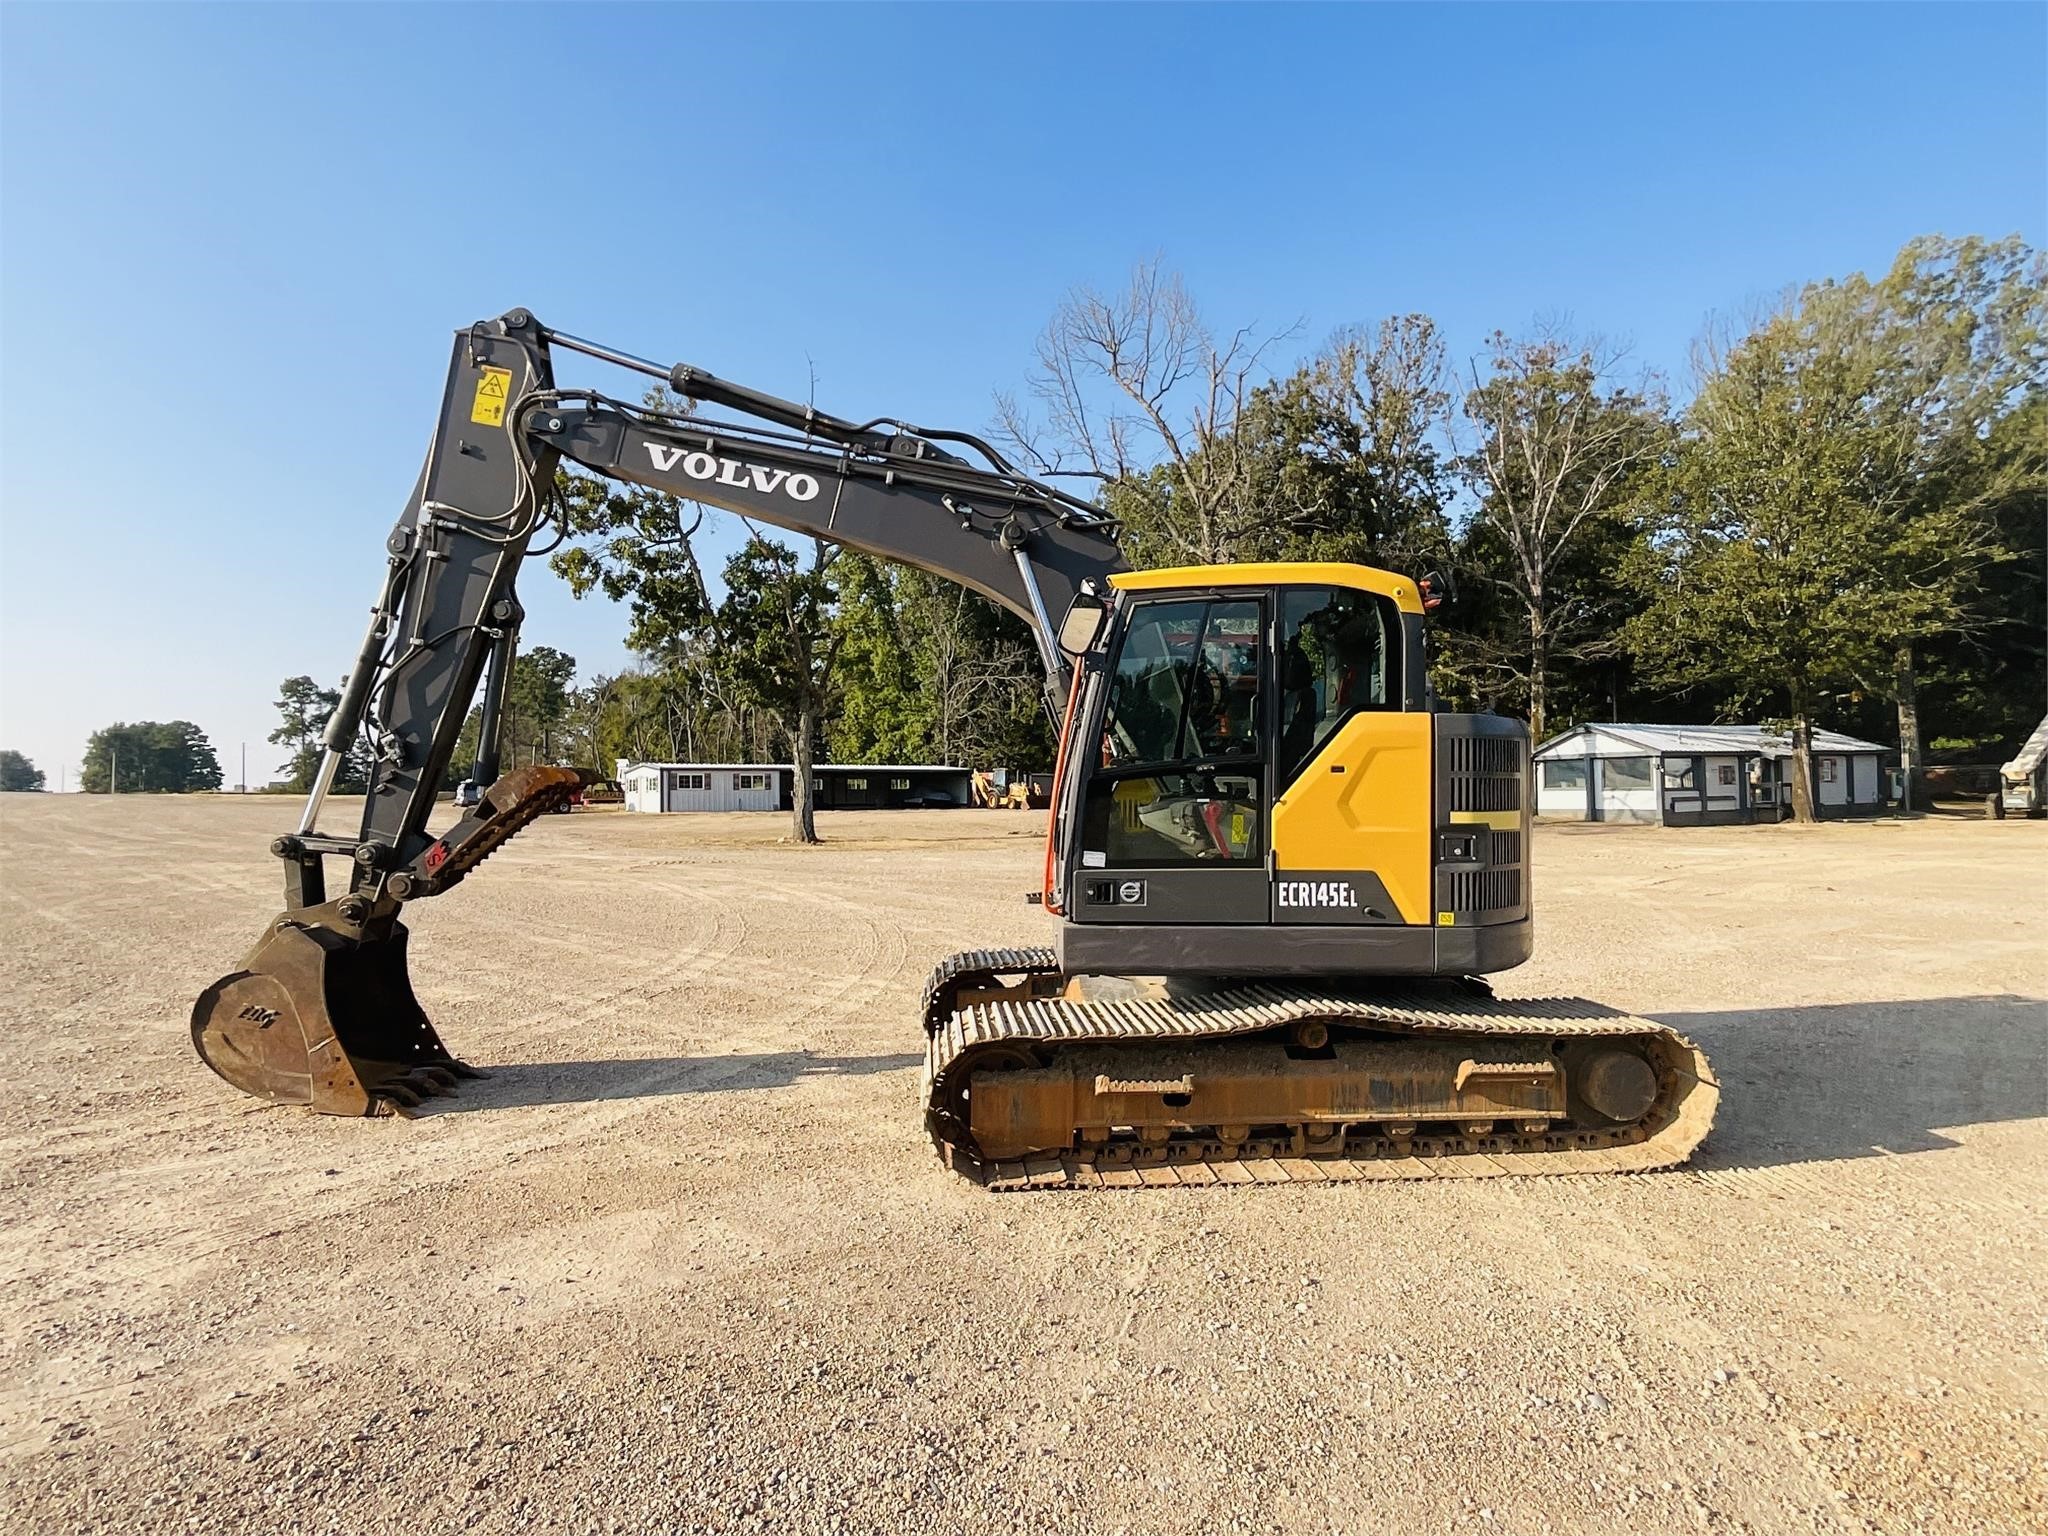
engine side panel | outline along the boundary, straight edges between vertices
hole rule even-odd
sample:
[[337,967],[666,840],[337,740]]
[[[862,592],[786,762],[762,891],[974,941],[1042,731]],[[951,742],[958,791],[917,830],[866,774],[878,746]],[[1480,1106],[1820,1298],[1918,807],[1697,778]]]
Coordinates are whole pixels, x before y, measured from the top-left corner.
[[[1271,822],[1277,882],[1315,872],[1327,880],[1329,873],[1353,871],[1374,876],[1393,906],[1392,921],[1427,926],[1431,916],[1430,845],[1432,789],[1432,716],[1407,712],[1366,712],[1345,721],[1275,804]],[[1276,918],[1315,922],[1314,907],[1293,914],[1291,902],[1283,909],[1276,894]],[[1332,908],[1337,921],[1345,908]]]

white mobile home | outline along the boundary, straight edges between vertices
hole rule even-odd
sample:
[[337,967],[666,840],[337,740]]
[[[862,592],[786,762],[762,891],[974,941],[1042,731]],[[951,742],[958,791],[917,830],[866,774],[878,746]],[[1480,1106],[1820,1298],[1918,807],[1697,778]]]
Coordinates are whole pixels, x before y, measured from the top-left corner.
[[[788,764],[637,763],[619,760],[617,776],[624,789],[626,810],[639,812],[746,811],[789,809],[795,770]],[[901,764],[815,764],[812,771],[813,803],[820,809],[938,808],[970,804],[969,770],[951,765]]]
[[[1680,726],[1647,724],[1588,724],[1546,741],[1533,755],[1537,777],[1536,814],[1564,819],[1694,825],[1775,821],[1790,815],[1792,752],[1790,738],[1755,725]],[[1811,745],[1816,813],[1825,817],[1878,815],[1886,809],[1881,745],[1816,728]]]

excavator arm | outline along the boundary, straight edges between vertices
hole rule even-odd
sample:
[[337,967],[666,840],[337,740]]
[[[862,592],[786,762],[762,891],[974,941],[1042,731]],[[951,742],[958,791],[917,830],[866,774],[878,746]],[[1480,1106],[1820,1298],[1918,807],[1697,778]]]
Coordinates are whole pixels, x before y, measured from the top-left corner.
[[[523,615],[515,587],[520,564],[555,513],[555,472],[564,463],[934,573],[975,591],[1026,619],[1036,640],[1055,712],[1068,694],[1054,626],[1076,595],[1123,568],[1113,520],[1083,500],[1017,472],[997,451],[969,434],[926,430],[884,417],[859,423],[725,381],[688,365],[664,366],[547,328],[521,309],[455,335],[437,424],[416,486],[386,544],[386,570],[357,659],[324,735],[322,761],[298,828],[271,845],[285,865],[285,909],[241,966],[203,993],[193,1013],[194,1046],[223,1078],[258,1096],[354,1115],[408,1107],[471,1070],[446,1052],[413,995],[406,969],[403,903],[448,890],[508,838],[573,792],[573,771],[540,764],[499,776],[496,745],[503,695]],[[562,349],[659,379],[686,408],[663,409],[555,384],[553,358]],[[477,780],[491,785],[452,827],[435,835],[428,825],[479,684],[484,684]],[[320,832],[319,819],[339,765],[357,739],[367,739],[373,759],[361,823],[353,837]],[[348,861],[347,893],[328,899],[327,859]]]

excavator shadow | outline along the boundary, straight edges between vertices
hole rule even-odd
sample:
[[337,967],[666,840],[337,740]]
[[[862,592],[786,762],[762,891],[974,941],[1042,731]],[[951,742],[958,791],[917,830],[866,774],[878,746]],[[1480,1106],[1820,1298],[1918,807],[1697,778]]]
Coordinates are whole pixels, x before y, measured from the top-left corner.
[[487,1066],[485,1079],[464,1082],[456,1093],[426,1101],[415,1113],[420,1117],[553,1105],[785,1087],[810,1078],[873,1075],[922,1066],[922,1052],[857,1056],[832,1056],[795,1051],[770,1053],[740,1053],[687,1057],[650,1057],[537,1062]]
[[1657,1020],[1689,1036],[1706,1051],[1722,1087],[1717,1124],[1691,1162],[1696,1169],[1743,1168],[1942,1150],[1959,1145],[1944,1129],[2047,1116],[2048,1001],[2009,995],[1979,996],[1725,1012],[1659,1014]]

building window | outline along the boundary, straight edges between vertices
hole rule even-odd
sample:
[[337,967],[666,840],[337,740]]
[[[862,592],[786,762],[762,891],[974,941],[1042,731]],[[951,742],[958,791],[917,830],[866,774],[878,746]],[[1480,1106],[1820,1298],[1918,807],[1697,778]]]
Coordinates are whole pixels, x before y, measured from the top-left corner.
[[890,786],[891,790],[908,791],[911,787],[911,780],[906,777],[899,777],[890,779]]
[[1642,756],[1603,759],[1602,789],[1613,791],[1653,789],[1653,757]]
[[846,787],[850,790],[867,790],[869,781],[864,777],[848,777],[845,781]]
[[1837,759],[1830,757],[1823,757],[1820,762],[1820,782],[1833,783],[1837,778]]
[[765,791],[771,787],[769,775],[762,773],[736,773],[733,777],[735,790],[744,791]]
[[1737,781],[1737,770],[1734,764],[1723,763],[1717,766],[1717,783],[1721,786],[1734,786]]
[[1547,761],[1542,764],[1542,788],[1549,790],[1582,790],[1586,783],[1586,763],[1584,759],[1573,760]]
[[680,773],[675,776],[675,788],[682,790],[705,790],[709,788],[709,775],[705,773]]
[[1695,765],[1688,760],[1681,769],[1667,764],[1663,770],[1663,784],[1668,789],[1692,790],[1695,786],[1694,777]]

